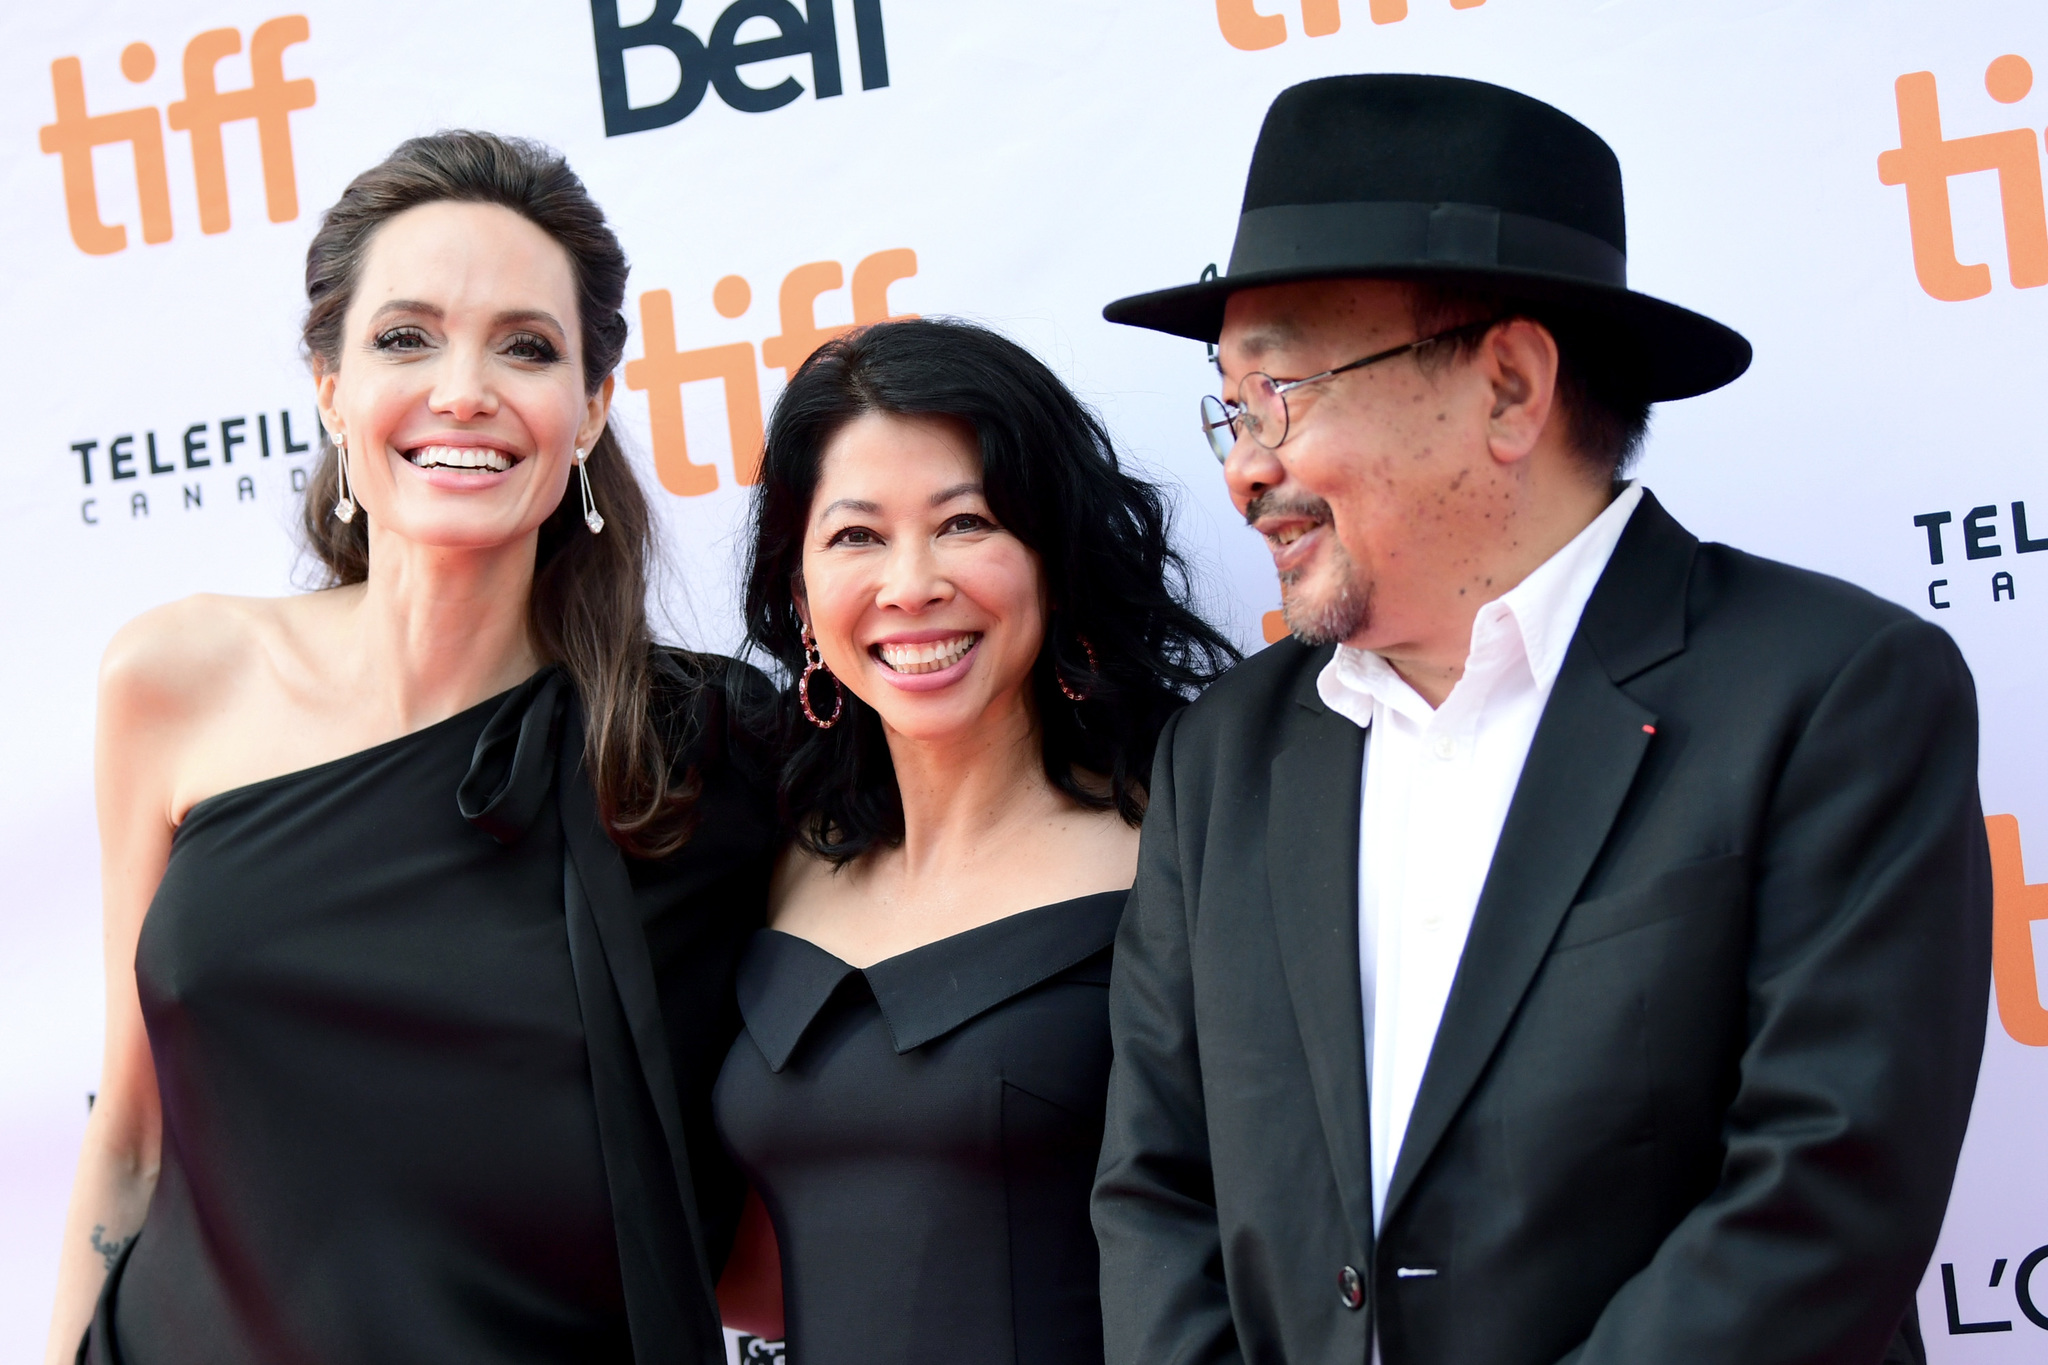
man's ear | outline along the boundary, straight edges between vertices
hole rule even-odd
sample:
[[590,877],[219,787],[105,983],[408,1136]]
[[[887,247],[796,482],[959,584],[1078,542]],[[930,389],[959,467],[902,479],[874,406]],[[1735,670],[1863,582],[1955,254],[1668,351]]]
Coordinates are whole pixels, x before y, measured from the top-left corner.
[[1529,319],[1513,318],[1488,332],[1475,359],[1492,391],[1492,406],[1488,420],[1488,444],[1495,460],[1502,464],[1518,463],[1534,451],[1554,412],[1559,362],[1558,343],[1547,328]]

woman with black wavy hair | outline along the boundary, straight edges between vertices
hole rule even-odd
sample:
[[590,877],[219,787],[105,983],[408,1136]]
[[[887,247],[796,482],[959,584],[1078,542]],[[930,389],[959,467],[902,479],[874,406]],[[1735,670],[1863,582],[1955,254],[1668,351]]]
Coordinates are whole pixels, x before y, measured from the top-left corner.
[[1111,944],[1134,869],[1152,751],[1165,721],[1235,655],[1190,608],[1188,574],[1168,543],[1161,493],[1121,468],[1103,425],[1035,357],[990,331],[957,321],[915,320],[874,326],[826,345],[798,371],[775,408],[755,504],[755,538],[745,606],[751,639],[795,677],[781,797],[798,833],[770,889],[770,921],[742,959],[739,1000],[747,1028],[729,1054],[714,1096],[720,1132],[761,1196],[780,1246],[790,1356],[809,1365],[910,1361],[937,1347],[956,1362],[1076,1362],[1102,1359],[1095,1248],[1087,1216],[1110,1058],[1105,999]]

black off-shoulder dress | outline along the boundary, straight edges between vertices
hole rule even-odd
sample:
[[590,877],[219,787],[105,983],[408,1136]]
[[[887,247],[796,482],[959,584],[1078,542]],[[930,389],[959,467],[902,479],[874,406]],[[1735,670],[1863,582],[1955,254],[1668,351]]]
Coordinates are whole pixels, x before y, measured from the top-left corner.
[[669,721],[703,790],[692,840],[666,860],[626,859],[604,834],[582,766],[583,721],[565,675],[551,667],[510,692],[390,744],[203,800],[185,818],[142,930],[135,967],[164,1113],[162,1172],[142,1231],[109,1278],[80,1359],[141,1365],[538,1365],[542,1362],[711,1362],[723,1359],[711,1274],[729,1242],[741,1189],[710,1124],[710,1085],[738,1026],[731,974],[760,917],[776,836],[770,767],[739,717],[767,682],[728,661],[664,655]]
[[1099,1149],[1110,1057],[1106,1002],[1111,946],[1127,892],[1117,891],[1039,907],[858,970],[803,939],[766,929],[757,934],[742,963],[738,992],[745,1023],[716,1085],[715,1110],[720,1132],[764,1200],[781,1245],[789,1358],[798,1365],[906,1365],[936,1359],[959,1365],[1082,1365],[1103,1360],[1097,1254],[1087,1207]]

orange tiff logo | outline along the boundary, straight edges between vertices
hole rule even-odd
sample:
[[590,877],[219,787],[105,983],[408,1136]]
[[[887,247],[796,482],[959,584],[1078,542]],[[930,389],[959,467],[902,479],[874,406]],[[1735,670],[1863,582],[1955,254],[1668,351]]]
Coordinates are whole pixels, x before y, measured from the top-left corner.
[[[1234,47],[1244,50],[1259,50],[1285,43],[1288,35],[1285,15],[1260,13],[1256,6],[1258,0],[1216,0],[1217,23],[1225,39]],[[1300,15],[1303,32],[1312,38],[1336,33],[1341,27],[1340,0],[1300,0]],[[1409,16],[1409,0],[1370,0],[1369,11],[1372,23],[1383,25],[1403,21]],[[1487,0],[1450,0],[1451,8],[1463,10],[1482,6]]]
[[[820,325],[816,320],[817,300],[847,283],[841,264],[828,260],[799,265],[783,278],[778,297],[780,333],[761,342],[758,365],[754,344],[746,341],[681,351],[677,347],[672,297],[668,290],[649,290],[640,296],[643,357],[629,361],[623,371],[627,388],[648,393],[651,441],[657,475],[664,488],[680,497],[708,494],[720,486],[717,466],[691,460],[684,422],[682,385],[711,379],[722,382],[735,478],[742,486],[757,482],[764,435],[759,366],[778,369],[791,376],[823,343],[863,325],[918,316],[890,313],[889,285],[917,273],[916,252],[902,247],[875,253],[857,262],[851,280],[852,325]],[[712,292],[713,306],[722,317],[739,318],[751,308],[752,288],[744,278],[732,274],[717,281]]]
[[2013,815],[1994,815],[1986,818],[1993,872],[1994,900],[1993,969],[1998,1014],[2003,1027],[2016,1042],[2032,1047],[2048,1047],[2048,1007],[2044,1007],[2032,925],[2048,918],[2048,884],[2028,884],[2025,879],[2019,824]]
[[[222,127],[244,120],[256,123],[270,222],[289,222],[298,216],[298,201],[288,115],[315,104],[314,82],[304,78],[287,80],[283,73],[283,51],[308,39],[308,19],[295,15],[271,19],[256,28],[250,38],[251,85],[222,91],[215,80],[218,62],[243,50],[236,28],[211,29],[192,38],[182,53],[184,96],[165,111],[170,128],[190,136],[201,232],[223,233],[231,226]],[[172,225],[163,131],[154,105],[95,115],[88,113],[80,58],[67,56],[51,62],[56,119],[40,129],[41,150],[60,157],[70,232],[79,249],[96,256],[120,252],[127,244],[127,228],[101,220],[92,149],[128,143],[134,160],[143,241],[154,244],[171,240]],[[156,53],[145,43],[135,42],[121,52],[120,71],[133,84],[148,81],[156,70]]]
[[[1993,286],[1988,264],[1963,264],[1957,259],[1949,187],[1951,176],[1991,171],[1998,175],[2009,277],[2015,289],[2048,285],[2048,205],[2044,200],[2039,139],[2030,127],[1951,138],[1944,136],[1935,75],[1928,71],[1899,76],[1895,88],[1901,145],[1877,158],[1881,183],[1905,188],[1912,249],[1917,278],[1925,292],[1941,301],[1963,301],[1987,295]],[[1992,61],[1985,74],[1985,90],[2000,104],[2014,104],[2026,98],[2033,86],[2032,68],[2022,57],[2008,54]]]

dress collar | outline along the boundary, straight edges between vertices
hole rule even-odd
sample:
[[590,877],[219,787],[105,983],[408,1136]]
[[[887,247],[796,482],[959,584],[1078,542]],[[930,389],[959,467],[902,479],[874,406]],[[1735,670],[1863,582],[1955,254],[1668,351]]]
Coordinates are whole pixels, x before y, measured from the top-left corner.
[[748,1032],[773,1071],[779,1073],[824,1005],[846,979],[857,974],[858,970],[809,941],[776,930],[757,929],[743,956],[736,978],[737,999]]
[[1004,1002],[1104,952],[1112,945],[1128,893],[1119,889],[1027,910],[925,945],[859,970],[809,941],[773,929],[758,930],[740,966],[736,993],[747,1030],[773,1071],[780,1073],[824,1007],[850,977],[861,975],[874,996],[899,1056],[938,1038]]

